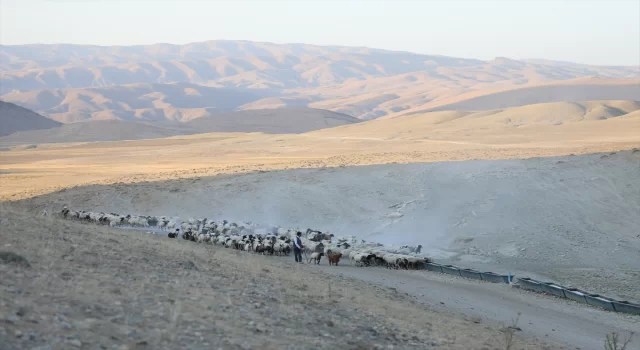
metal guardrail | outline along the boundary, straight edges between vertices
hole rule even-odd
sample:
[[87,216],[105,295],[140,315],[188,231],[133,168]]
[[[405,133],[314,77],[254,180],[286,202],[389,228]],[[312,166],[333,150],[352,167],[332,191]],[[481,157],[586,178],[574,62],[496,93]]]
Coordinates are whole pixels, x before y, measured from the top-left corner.
[[[592,294],[575,288],[569,288],[550,282],[544,282],[529,278],[525,277],[521,278],[517,278],[517,284],[523,289],[551,295],[561,298],[568,299],[607,310],[622,313],[640,315],[640,305],[626,301],[620,301],[596,294]],[[491,272],[482,272],[472,269],[467,269],[451,265],[443,265],[432,262],[424,264],[424,269],[431,271],[494,283],[503,283],[510,284],[514,282],[514,275],[502,275]]]
[[549,294],[558,297],[572,300],[592,306],[598,307],[610,311],[632,314],[636,315],[640,315],[640,305],[626,301],[620,301],[596,294],[592,294],[575,288],[569,288],[558,285],[554,283],[537,281],[529,278],[519,278],[517,283],[524,289]]

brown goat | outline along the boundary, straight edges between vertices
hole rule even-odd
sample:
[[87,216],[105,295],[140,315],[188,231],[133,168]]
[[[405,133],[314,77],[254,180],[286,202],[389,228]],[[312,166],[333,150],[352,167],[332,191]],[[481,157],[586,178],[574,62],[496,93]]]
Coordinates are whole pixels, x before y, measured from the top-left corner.
[[327,253],[327,258],[329,262],[330,265],[335,265],[337,266],[342,256],[342,253],[334,253],[330,250],[328,250]]

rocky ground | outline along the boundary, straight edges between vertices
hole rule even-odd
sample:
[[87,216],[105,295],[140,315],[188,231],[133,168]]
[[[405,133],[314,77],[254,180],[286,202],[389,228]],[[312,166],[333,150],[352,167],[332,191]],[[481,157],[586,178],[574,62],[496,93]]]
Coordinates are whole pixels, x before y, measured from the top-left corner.
[[1,213],[0,240],[0,341],[3,349],[325,349],[506,349],[508,335],[514,335],[514,349],[552,349],[533,339],[521,339],[512,328],[484,324],[479,320],[429,308],[395,289],[348,278],[336,278],[308,265],[294,265],[290,259],[260,256],[149,235],[141,232],[112,229],[47,218],[38,218],[3,205]]

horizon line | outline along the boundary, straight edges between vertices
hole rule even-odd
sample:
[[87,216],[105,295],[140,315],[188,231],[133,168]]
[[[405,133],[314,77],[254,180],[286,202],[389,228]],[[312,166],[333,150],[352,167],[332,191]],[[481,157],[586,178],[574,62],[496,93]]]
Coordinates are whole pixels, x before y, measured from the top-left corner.
[[558,63],[565,63],[592,66],[607,67],[637,67],[637,65],[601,64],[596,64],[555,59],[543,58],[514,58],[497,55],[490,59],[471,58],[458,56],[452,56],[440,54],[422,53],[404,50],[395,50],[356,45],[357,46],[338,45],[334,44],[324,45],[299,42],[288,42],[280,43],[269,41],[258,41],[243,39],[212,39],[201,41],[192,41],[182,44],[178,44],[167,42],[158,42],[150,44],[112,45],[90,44],[68,43],[63,42],[55,43],[34,43],[12,44],[4,44],[0,43],[0,48],[5,47],[36,46],[86,46],[107,48],[112,47],[146,47],[160,45],[183,46],[213,42],[238,42],[257,43],[277,45],[305,45],[318,47],[339,48],[365,49],[378,51],[426,56],[433,56],[480,61],[484,62],[488,62],[502,58],[511,60],[524,62],[540,60],[541,61],[548,61]]

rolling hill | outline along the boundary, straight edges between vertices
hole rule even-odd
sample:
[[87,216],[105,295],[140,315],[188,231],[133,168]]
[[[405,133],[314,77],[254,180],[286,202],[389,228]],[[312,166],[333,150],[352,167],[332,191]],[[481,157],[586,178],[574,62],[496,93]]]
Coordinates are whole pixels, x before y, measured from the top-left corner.
[[305,134],[314,137],[339,139],[408,140],[419,142],[452,142],[463,144],[469,142],[469,146],[484,143],[502,144],[506,143],[548,139],[561,140],[565,137],[579,138],[581,134],[597,134],[599,130],[604,135],[609,127],[614,127],[606,135],[615,135],[616,142],[626,140],[640,143],[640,101],[620,100],[605,101],[561,102],[534,104],[523,106],[482,111],[473,111],[451,110],[409,114],[390,118],[382,118],[354,125],[348,125],[331,129],[315,131]]
[[0,137],[0,145],[7,146],[26,144],[53,143],[80,142],[113,141],[145,139],[161,138],[179,135],[192,134],[194,133],[191,129],[178,126],[162,125],[152,125],[148,123],[142,122],[115,120],[95,120],[97,121],[82,122],[67,124],[63,124],[58,127],[42,130],[20,131],[4,137]]
[[185,124],[189,127],[195,130],[205,130],[208,132],[258,132],[278,134],[297,133],[302,133],[315,130],[359,123],[361,120],[342,114],[324,110],[308,108],[288,108],[286,109],[274,109],[252,110],[216,114],[205,117],[195,119]]
[[110,141],[152,139],[183,135],[219,132],[258,132],[278,134],[300,133],[360,122],[358,119],[330,111],[306,108],[292,108],[290,109],[264,110],[254,110],[213,114],[184,123],[173,123],[154,121],[106,120],[95,120],[65,124],[60,124],[45,118],[40,117],[56,124],[57,127],[44,130],[19,131],[6,136],[0,137],[0,145],[4,147],[29,144]]
[[0,136],[10,135],[11,134],[22,131],[45,129],[54,128],[62,124],[38,114],[30,110],[11,103],[0,101]]
[[[607,79],[595,77],[586,77],[566,80],[518,85],[473,87],[459,85],[450,81],[441,81],[423,76],[409,85],[399,80],[409,77],[417,77],[416,72],[408,75],[386,79],[376,79],[361,83],[355,83],[350,86],[342,85],[343,91],[337,90],[334,94],[344,93],[348,97],[327,97],[328,89],[304,90],[312,94],[321,94],[325,99],[309,103],[310,107],[326,109],[356,116],[362,119],[373,119],[434,110],[482,110],[520,106],[529,104],[564,101],[575,102],[588,100],[637,99],[640,94],[640,78],[632,79]],[[366,85],[366,90],[358,93],[360,85]]]
[[485,110],[514,107],[534,104],[556,102],[576,102],[592,100],[610,100],[614,99],[625,100],[640,99],[640,79],[620,80],[591,78],[583,79],[544,84],[536,84],[527,86],[494,90],[483,90],[459,95],[454,97],[425,104],[415,109],[402,111],[396,115],[448,110]]

